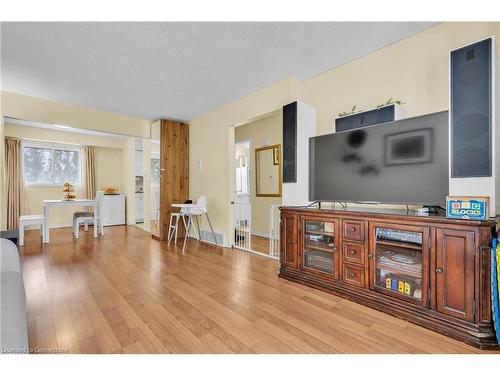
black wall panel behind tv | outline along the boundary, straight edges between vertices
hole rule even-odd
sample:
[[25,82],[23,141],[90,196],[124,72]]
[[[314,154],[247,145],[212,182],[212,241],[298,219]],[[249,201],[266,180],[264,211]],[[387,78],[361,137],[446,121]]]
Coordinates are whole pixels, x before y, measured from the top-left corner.
[[450,109],[451,133],[451,177],[483,177],[492,176],[492,39],[490,38],[451,52],[451,105]]
[[296,161],[297,155],[297,102],[293,102],[283,107],[283,183],[297,182],[297,165]]

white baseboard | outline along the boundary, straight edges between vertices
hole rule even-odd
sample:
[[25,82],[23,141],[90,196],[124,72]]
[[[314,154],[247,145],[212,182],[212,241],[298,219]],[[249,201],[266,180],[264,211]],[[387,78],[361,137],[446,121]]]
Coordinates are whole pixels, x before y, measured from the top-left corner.
[[[201,229],[201,237],[202,237],[201,241],[204,242],[215,245],[213,241],[212,235],[210,231],[211,230]],[[223,233],[215,232],[214,233],[215,235],[218,240],[218,246],[221,246],[227,248],[231,248],[232,246],[233,245],[227,243],[225,237]],[[197,239],[196,235],[193,230],[192,232],[190,229],[189,238]]]

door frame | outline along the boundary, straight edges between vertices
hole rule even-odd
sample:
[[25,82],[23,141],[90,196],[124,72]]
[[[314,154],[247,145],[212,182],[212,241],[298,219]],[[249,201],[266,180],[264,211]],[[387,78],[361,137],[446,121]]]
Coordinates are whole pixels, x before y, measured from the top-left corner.
[[[236,122],[228,126],[228,138],[227,149],[229,160],[229,165],[227,185],[230,196],[228,203],[234,201],[235,183],[236,178],[235,153],[235,146],[237,142],[235,138],[235,130],[236,128],[273,115],[279,111],[283,111],[283,107],[280,106],[240,122]],[[230,240],[228,241],[228,245],[234,249],[234,225],[235,221],[234,214],[234,204],[229,204],[227,213],[228,213],[229,220],[227,223],[228,227],[226,227],[228,231]],[[255,251],[250,249],[251,250],[242,250],[261,256],[267,257],[271,259],[279,259],[268,254]],[[252,182],[250,182],[250,192],[252,192]],[[282,138],[280,144],[284,143]],[[283,197],[281,197],[281,201],[283,202]]]
[[[242,194],[242,196],[248,197],[249,202],[249,206],[250,212],[248,226],[248,249],[235,245],[236,241],[235,242],[236,226],[235,217],[233,216],[232,232],[233,234],[232,242],[232,246],[238,249],[246,251],[252,251],[251,239],[252,217],[252,186],[251,182],[252,162],[252,143],[251,139],[241,139],[243,140],[234,141],[234,152],[233,159],[235,159],[236,152],[236,148],[237,144],[245,143],[249,145],[248,152],[248,157],[247,164],[248,162],[247,176],[248,194]],[[236,199],[237,195],[236,190],[236,170],[237,166],[233,164],[234,180],[234,186],[232,199],[233,205],[233,213],[236,206]]]

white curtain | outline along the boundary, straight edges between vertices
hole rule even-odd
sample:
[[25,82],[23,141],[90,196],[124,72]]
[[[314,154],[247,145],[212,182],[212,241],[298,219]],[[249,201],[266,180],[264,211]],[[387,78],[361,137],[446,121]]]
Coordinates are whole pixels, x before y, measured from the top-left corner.
[[19,218],[24,210],[24,193],[22,171],[22,145],[20,139],[5,137],[5,190],[6,200],[7,220],[6,224],[8,230],[17,229],[19,226]]
[[82,175],[83,179],[82,183],[83,191],[83,197],[89,199],[94,199],[96,194],[96,189],[95,156],[95,147],[91,146],[84,146],[82,149],[82,161],[83,171]]

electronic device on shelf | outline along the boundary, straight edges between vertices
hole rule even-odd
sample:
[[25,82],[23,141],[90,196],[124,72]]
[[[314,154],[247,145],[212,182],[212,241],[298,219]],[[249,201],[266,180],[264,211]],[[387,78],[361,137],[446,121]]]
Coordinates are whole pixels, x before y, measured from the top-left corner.
[[422,245],[422,233],[405,231],[385,228],[377,228],[377,240],[384,241],[398,242],[402,242],[420,245]]
[[305,226],[306,226],[306,230],[314,231],[318,231],[322,229],[322,227],[321,223],[317,222],[307,222]]

